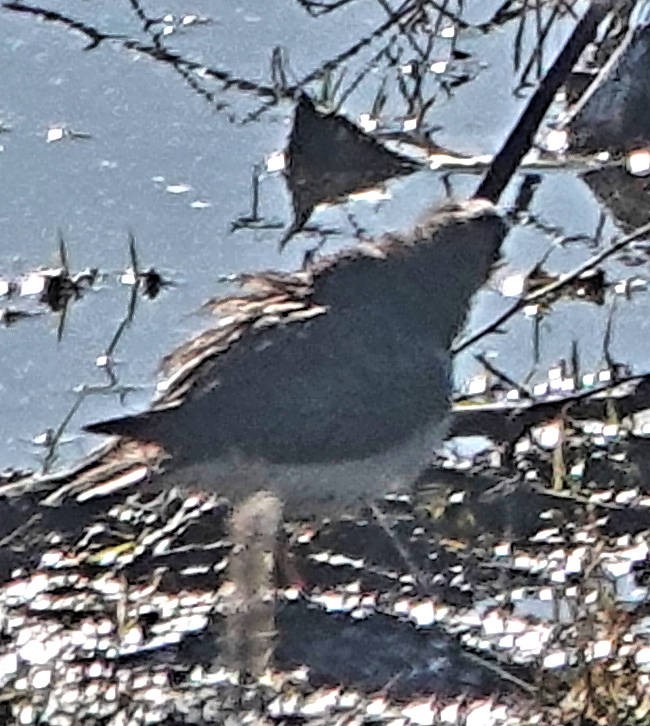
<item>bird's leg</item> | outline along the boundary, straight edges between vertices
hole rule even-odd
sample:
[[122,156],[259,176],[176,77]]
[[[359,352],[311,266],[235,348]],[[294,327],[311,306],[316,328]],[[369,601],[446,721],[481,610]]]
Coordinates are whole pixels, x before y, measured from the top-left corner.
[[418,590],[426,592],[428,588],[428,584],[423,571],[416,565],[404,544],[390,526],[385,514],[375,502],[371,501],[369,504],[370,509],[377,522],[389,538],[410,574],[414,577]]
[[274,579],[277,589],[292,587],[302,591],[305,586],[305,581],[296,565],[294,556],[291,551],[291,547],[294,541],[294,537],[287,532],[284,528],[280,528],[276,542],[276,546],[274,554]]
[[236,507],[230,519],[230,533],[233,545],[228,570],[231,587],[225,606],[226,622],[225,651],[228,665],[239,671],[242,676],[257,677],[265,670],[272,654],[272,643],[275,633],[275,566],[274,559],[282,517],[282,505],[277,497],[267,492],[258,492]]

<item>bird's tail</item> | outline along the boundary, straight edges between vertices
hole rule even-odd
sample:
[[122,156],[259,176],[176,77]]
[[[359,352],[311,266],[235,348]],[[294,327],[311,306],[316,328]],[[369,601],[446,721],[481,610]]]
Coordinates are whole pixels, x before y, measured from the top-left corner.
[[85,432],[97,434],[116,435],[146,441],[163,443],[163,429],[161,425],[161,415],[165,412],[150,411],[143,413],[105,420],[89,424],[83,427]]

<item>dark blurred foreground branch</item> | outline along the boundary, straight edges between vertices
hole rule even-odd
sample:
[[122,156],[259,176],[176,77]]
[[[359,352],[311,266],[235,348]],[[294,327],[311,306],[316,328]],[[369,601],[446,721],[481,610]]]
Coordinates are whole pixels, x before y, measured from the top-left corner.
[[611,5],[611,0],[593,0],[588,10],[575,27],[571,36],[529,101],[526,108],[501,149],[495,157],[473,198],[483,198],[496,203],[525,155],[531,147],[538,128],[556,93],[564,82],[587,44],[594,39],[599,24],[605,17]]

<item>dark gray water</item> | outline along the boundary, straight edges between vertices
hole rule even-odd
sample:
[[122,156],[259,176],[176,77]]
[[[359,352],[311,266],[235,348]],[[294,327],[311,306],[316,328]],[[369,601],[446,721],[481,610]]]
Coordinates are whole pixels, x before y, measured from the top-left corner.
[[[105,352],[127,309],[131,288],[120,283],[120,275],[129,265],[128,232],[134,235],[141,268],[152,266],[172,283],[153,301],[140,296],[133,321],[120,339],[113,357],[120,385],[134,388],[122,404],[116,394],[88,396],[68,425],[60,456],[75,457],[95,442],[78,433],[85,422],[146,407],[152,393],[159,359],[204,324],[197,310],[202,302],[229,289],[221,278],[234,273],[270,268],[295,269],[318,237],[300,234],[279,254],[276,246],[291,218],[290,202],[280,173],[266,175],[261,184],[261,214],[276,228],[231,230],[232,222],[249,212],[252,168],[285,147],[295,104],[288,98],[271,104],[281,71],[272,72],[273,50],[281,46],[287,85],[318,75],[325,61],[335,59],[333,77],[344,76],[339,94],[348,90],[340,110],[353,122],[370,111],[382,83],[387,100],[380,114],[383,131],[395,131],[412,113],[399,85],[412,83],[402,68],[416,57],[414,42],[424,46],[427,33],[417,28],[410,39],[388,30],[363,44],[388,18],[380,3],[351,2],[330,13],[313,18],[299,2],[250,2],[238,3],[150,3],[140,9],[136,3],[52,2],[44,8],[27,4],[0,8],[0,64],[4,70],[0,118],[7,131],[0,135],[0,276],[16,280],[39,268],[58,264],[58,230],[65,241],[71,272],[97,267],[101,273],[93,288],[69,306],[59,342],[60,315],[22,296],[6,303],[7,307],[44,313],[0,330],[2,351],[0,362],[0,465],[37,467],[44,453],[29,441],[47,428],[56,428],[76,401],[78,386],[106,384],[108,378],[95,361]],[[422,97],[430,106],[421,119],[421,129],[438,128],[432,139],[456,152],[494,154],[521,109],[524,100],[513,92],[519,80],[511,58],[518,24],[507,22],[487,32],[472,27],[461,32],[456,45],[464,54],[447,69],[448,93],[433,72],[424,79]],[[388,183],[391,199],[380,202],[349,202],[314,214],[314,223],[339,230],[327,238],[326,252],[355,242],[348,212],[370,234],[409,227],[427,207],[446,197],[441,173],[425,170]],[[569,302],[561,305],[543,322],[542,355],[547,364],[569,355],[571,338],[579,337],[584,368],[598,365],[608,309]],[[601,209],[586,186],[572,171],[546,174],[532,210],[568,235],[594,233]],[[532,365],[531,322],[521,317],[509,323],[508,336],[482,342],[479,350],[497,350],[495,362],[516,377],[526,373]],[[505,242],[506,260],[513,269],[529,269],[550,245],[548,234],[518,227]],[[625,360],[644,359],[645,294],[631,302],[639,311],[616,326],[613,344]],[[507,302],[489,288],[478,296],[470,328],[488,322]],[[553,253],[548,267],[566,270],[585,257],[584,247],[570,246]],[[488,21],[499,2],[468,3],[464,18],[470,25]],[[544,46],[547,63],[570,29],[570,20],[556,22]],[[475,188],[477,176],[454,174],[450,180],[454,196],[463,199]],[[427,63],[449,58],[450,41],[440,27]],[[459,383],[479,368],[468,351],[456,363]],[[322,92],[323,81],[315,80],[305,86],[314,96]],[[109,37],[89,48],[94,33]],[[70,132],[59,140],[55,140],[59,128]],[[530,24],[523,38],[533,39]]]

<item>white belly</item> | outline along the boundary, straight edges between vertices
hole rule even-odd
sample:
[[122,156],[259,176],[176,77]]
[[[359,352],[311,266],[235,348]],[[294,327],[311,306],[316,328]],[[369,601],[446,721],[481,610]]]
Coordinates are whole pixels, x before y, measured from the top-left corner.
[[414,483],[419,473],[431,462],[434,450],[441,442],[446,432],[447,422],[443,421],[421,429],[399,445],[363,459],[337,462],[300,464],[270,463],[263,460],[246,460],[234,450],[230,456],[175,467],[173,461],[167,461],[162,477],[165,484],[196,490],[217,491],[233,503],[237,503],[257,491],[266,490],[278,496],[283,502],[285,517],[293,519],[340,515],[392,492],[407,491]]

